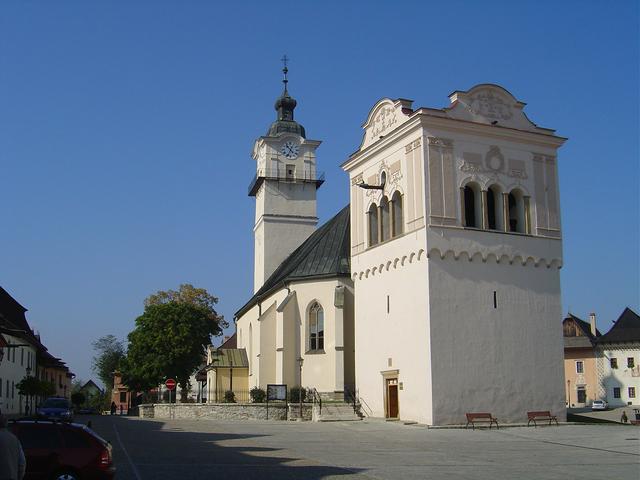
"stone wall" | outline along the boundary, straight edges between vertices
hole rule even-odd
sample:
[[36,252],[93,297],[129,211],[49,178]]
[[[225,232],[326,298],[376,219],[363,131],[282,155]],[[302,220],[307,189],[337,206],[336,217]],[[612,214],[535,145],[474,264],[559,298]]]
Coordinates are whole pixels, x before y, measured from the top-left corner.
[[[287,420],[287,406],[283,404],[269,404],[268,409],[266,404],[244,404],[224,403],[222,404],[148,404],[140,405],[139,414],[141,418],[180,419],[215,419],[228,420],[232,419],[249,420]],[[306,404],[303,408],[303,418],[311,420],[311,406]],[[291,405],[288,411],[297,418],[300,407]]]

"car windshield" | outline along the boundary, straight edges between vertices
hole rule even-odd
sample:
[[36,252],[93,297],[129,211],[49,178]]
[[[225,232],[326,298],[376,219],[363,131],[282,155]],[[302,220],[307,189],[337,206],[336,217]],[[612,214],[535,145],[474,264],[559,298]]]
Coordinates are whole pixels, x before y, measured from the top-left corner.
[[59,399],[49,398],[42,404],[42,408],[56,408],[67,409],[69,408],[69,404],[67,400],[65,399]]

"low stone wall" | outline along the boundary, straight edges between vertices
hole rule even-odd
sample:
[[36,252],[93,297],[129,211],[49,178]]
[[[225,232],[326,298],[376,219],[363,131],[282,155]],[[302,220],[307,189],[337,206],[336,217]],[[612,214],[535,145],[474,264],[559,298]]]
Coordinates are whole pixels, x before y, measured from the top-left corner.
[[[211,404],[144,404],[139,406],[139,417],[144,418],[177,419],[221,419],[225,420],[234,419],[249,420],[253,419],[258,420],[287,420],[287,406],[283,404],[269,404],[267,413],[267,406],[265,403],[257,404],[241,404],[233,403]],[[303,417],[307,417],[306,409],[303,409]],[[311,410],[309,406],[308,418],[311,419]],[[294,408],[292,404],[290,411]],[[297,409],[296,414],[300,411]]]

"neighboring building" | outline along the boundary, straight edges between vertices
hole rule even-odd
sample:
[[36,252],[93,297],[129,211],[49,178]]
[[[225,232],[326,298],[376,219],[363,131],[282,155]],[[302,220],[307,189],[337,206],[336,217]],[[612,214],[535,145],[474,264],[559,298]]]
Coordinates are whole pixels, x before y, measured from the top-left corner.
[[596,316],[592,312],[589,324],[570,313],[563,321],[564,353],[564,367],[566,387],[566,403],[568,407],[584,407],[590,405],[592,401],[598,399],[598,374],[596,360],[596,343],[601,334],[596,327]]
[[112,401],[116,406],[116,413],[121,414],[127,414],[133,398],[135,398],[135,394],[132,394],[126,385],[122,384],[122,376],[120,372],[116,371],[114,374],[114,382],[112,392]]
[[640,404],[640,316],[630,309],[626,308],[608,332],[600,337],[597,342],[597,357],[600,385],[600,398],[606,399],[611,407],[616,407]]
[[79,392],[83,394],[85,398],[85,404],[90,404],[92,399],[103,394],[103,392],[97,384],[91,380],[88,380],[81,388],[80,386]]
[[321,393],[339,398],[345,390],[357,389],[373,416],[408,419],[428,424],[460,423],[468,411],[490,411],[502,421],[520,421],[528,410],[549,410],[562,419],[565,415],[563,388],[560,283],[562,249],[556,151],[566,140],[532,123],[523,113],[524,104],[500,86],[485,84],[451,94],[451,105],[445,109],[412,108],[412,101],[383,99],[374,105],[364,125],[365,134],[359,149],[342,165],[350,178],[350,205],[316,231],[316,191],[324,179],[317,173],[315,152],[320,142],[307,140],[304,128],[292,119],[296,101],[287,94],[285,68],[285,91],[275,104],[278,116],[267,135],[256,140],[253,152],[258,172],[248,191],[256,199],[254,296],[236,313],[237,347],[246,349],[249,366],[249,387],[278,383],[316,388]]
[[249,365],[246,350],[237,348],[236,334],[234,334],[219,347],[217,348],[210,346],[207,351],[206,384],[206,403],[218,403],[224,401],[225,392],[233,390],[236,400],[245,402],[249,400],[249,384],[248,379]]
[[75,376],[61,359],[54,356],[45,349],[38,350],[38,363],[37,376],[42,380],[46,380],[53,384],[54,388],[54,396],[70,398],[71,392],[71,385],[72,381]]
[[349,277],[349,210],[345,208],[317,231],[316,192],[323,182],[323,175],[317,173],[316,150],[321,141],[307,139],[304,127],[294,120],[293,113],[297,103],[288,93],[285,68],[284,92],[275,103],[277,118],[266,135],[256,140],[253,151],[257,173],[249,189],[249,195],[255,197],[256,213],[254,229],[255,249],[254,295],[235,315],[238,348],[246,350],[248,361],[248,387],[266,388],[267,384],[302,385],[315,388],[324,396],[341,398],[345,389],[354,387],[353,327],[353,283]]
[[0,412],[9,415],[17,415],[25,413],[27,405],[27,399],[18,393],[16,385],[27,376],[36,375],[36,362],[37,352],[43,347],[27,322],[25,314],[27,309],[22,306],[5,290],[0,286]]
[[408,419],[427,424],[462,423],[466,412],[491,412],[504,422],[521,421],[529,410],[549,410],[562,419],[566,415],[563,389],[560,278],[562,246],[556,151],[566,140],[531,122],[523,113],[524,104],[499,85],[480,84],[467,91],[456,91],[450,95],[451,105],[442,109],[414,108],[408,99],[382,99],[373,106],[363,126],[365,133],[359,149],[342,165],[350,176],[351,220],[351,276],[355,285],[355,368],[358,393],[376,416]]

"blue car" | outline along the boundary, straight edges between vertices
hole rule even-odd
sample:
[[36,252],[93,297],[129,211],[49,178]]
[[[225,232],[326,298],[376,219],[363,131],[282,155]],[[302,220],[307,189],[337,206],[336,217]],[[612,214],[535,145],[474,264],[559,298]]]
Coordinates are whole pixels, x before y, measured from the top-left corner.
[[60,397],[49,397],[43,402],[37,410],[37,416],[51,420],[71,421],[73,417],[73,413],[68,399]]

